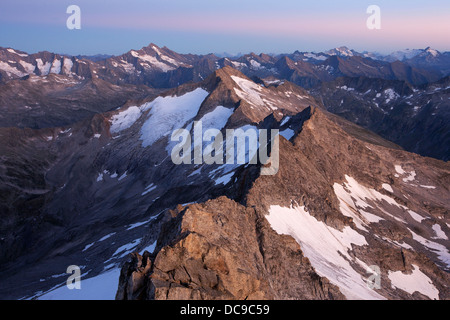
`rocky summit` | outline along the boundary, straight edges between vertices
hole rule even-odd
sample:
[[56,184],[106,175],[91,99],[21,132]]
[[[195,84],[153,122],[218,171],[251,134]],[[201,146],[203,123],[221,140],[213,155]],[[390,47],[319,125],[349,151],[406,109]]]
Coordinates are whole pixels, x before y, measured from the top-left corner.
[[[448,108],[447,54],[428,49],[382,57],[341,47],[322,53],[296,52],[284,55],[250,54],[232,58],[182,54],[152,44],[116,57],[72,57],[45,52],[30,54],[10,48],[0,50],[0,213],[0,299],[235,300],[312,299],[316,300],[373,299],[450,299],[450,241],[450,184]],[[80,269],[81,290],[68,290],[69,266]],[[243,134],[243,140],[229,138],[230,134]]]

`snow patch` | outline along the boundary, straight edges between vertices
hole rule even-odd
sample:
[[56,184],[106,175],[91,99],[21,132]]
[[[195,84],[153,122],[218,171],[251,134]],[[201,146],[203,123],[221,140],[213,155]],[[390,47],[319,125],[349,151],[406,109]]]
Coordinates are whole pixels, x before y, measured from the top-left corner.
[[64,74],[69,75],[70,75],[73,64],[72,60],[66,57],[64,57],[63,64],[63,68]]
[[[357,227],[362,230],[369,231],[364,227],[371,222],[377,222],[383,219],[373,214],[371,214],[361,209],[374,208],[366,202],[369,200],[375,202],[382,202],[384,201],[391,205],[406,209],[408,208],[398,204],[394,199],[382,194],[374,189],[368,188],[360,184],[353,178],[345,174],[346,182],[342,184],[335,183],[333,187],[334,191],[340,202],[340,210],[345,216],[352,217]],[[384,213],[389,214],[382,210]]]
[[120,268],[115,268],[91,278],[85,279],[82,276],[81,286],[81,290],[71,290],[65,285],[41,295],[37,300],[115,300],[115,295],[117,290],[120,273]]
[[403,178],[403,181],[406,182],[414,181],[416,174],[416,173],[417,172],[413,171],[407,174],[409,175],[405,178]]
[[276,233],[290,235],[299,243],[304,254],[310,261],[312,265],[320,276],[327,277],[333,284],[337,285],[348,299],[385,299],[380,295],[368,287],[362,276],[354,270],[349,261],[361,264],[362,263],[356,260],[347,252],[352,249],[352,245],[362,246],[367,245],[366,238],[348,226],[341,231],[335,229],[328,226],[324,223],[317,220],[306,211],[304,207],[294,207],[288,208],[272,205],[266,218]]
[[20,77],[22,77],[26,75],[26,74],[11,66],[7,63],[2,61],[0,61],[0,70],[1,70],[5,71],[8,75],[9,76],[14,75]]
[[280,135],[284,137],[285,139],[290,140],[295,134],[294,130],[293,130],[289,128],[286,129],[280,132]]
[[382,188],[391,193],[393,193],[393,189],[392,189],[391,185],[387,184],[382,184]]
[[448,240],[448,238],[446,234],[444,232],[439,224],[434,224],[432,227],[437,237],[433,237],[433,239],[441,239]]
[[61,70],[61,60],[55,59],[52,64],[50,71],[49,71],[50,73],[59,74]]
[[163,62],[158,60],[157,58],[150,55],[145,55],[147,54],[141,55],[135,51],[131,51],[131,54],[141,60],[143,60],[139,63],[145,67],[150,68],[155,68],[161,70],[161,71],[166,73],[167,72],[175,69],[174,67],[170,66]]
[[8,48],[7,51],[14,54],[18,55],[22,57],[26,57],[29,55],[27,54],[22,54],[15,51],[14,49]]
[[233,109],[228,108],[221,106],[217,106],[214,110],[204,115],[199,121],[201,121],[202,125],[203,131],[205,131],[209,129],[215,129],[220,130],[225,127],[226,124],[228,120],[233,113]]
[[327,59],[327,57],[322,55],[318,55],[313,53],[305,53],[304,56],[308,58],[316,60],[323,61]]
[[51,67],[51,63],[49,62],[43,63],[43,61],[39,58],[37,59],[36,60],[38,69],[40,70],[41,75],[48,75]]
[[144,192],[141,195],[143,196],[149,193],[158,187],[156,186],[158,185],[154,185],[154,183],[152,183],[146,187]]
[[261,97],[260,92],[261,94],[262,87],[249,80],[245,79],[235,76],[231,76],[232,80],[242,89],[234,88],[235,92],[241,99],[245,100],[251,104],[255,106],[264,106],[264,102]]
[[19,61],[19,62],[28,74],[30,74],[34,72],[35,68],[36,67],[32,64],[22,60]]
[[436,254],[441,261],[445,264],[447,268],[450,266],[450,253],[446,247],[445,246],[435,242],[431,241],[428,240],[412,231],[411,229],[408,229],[411,233],[413,237],[413,241],[414,240],[418,242],[422,245],[427,248],[432,252]]
[[408,212],[412,218],[420,223],[425,219],[425,218],[421,216],[415,212],[411,210],[408,210]]
[[286,124],[290,119],[289,115],[288,117],[287,115],[283,120],[280,125],[280,127]]
[[117,133],[124,130],[129,128],[130,127],[138,120],[141,115],[141,109],[135,106],[133,106],[113,116],[110,121],[111,123],[110,132],[113,133]]
[[143,147],[146,147],[150,146],[160,139],[171,134],[174,130],[182,128],[188,121],[196,116],[202,103],[209,93],[205,90],[201,88],[198,88],[181,96],[159,97],[153,101],[142,106],[140,110],[145,111],[150,109],[149,116],[141,129],[141,138]]
[[148,251],[149,253],[153,253],[156,247],[157,241],[155,241],[155,242],[146,247],[141,250],[141,255],[143,255],[145,251]]
[[400,271],[393,272],[391,271],[388,272],[388,276],[391,281],[393,287],[400,289],[411,294],[415,292],[419,292],[427,296],[431,299],[439,300],[439,292],[433,284],[429,277],[428,277],[415,265],[411,265],[413,266],[413,270],[412,274],[404,274]]

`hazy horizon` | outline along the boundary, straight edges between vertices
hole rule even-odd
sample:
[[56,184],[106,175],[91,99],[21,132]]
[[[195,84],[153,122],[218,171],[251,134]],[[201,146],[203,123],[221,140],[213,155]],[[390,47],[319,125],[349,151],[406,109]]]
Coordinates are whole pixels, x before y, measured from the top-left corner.
[[[107,3],[93,0],[44,0],[37,2],[30,0],[3,0],[0,6],[0,46],[13,48],[31,53],[45,50],[62,54],[79,55],[94,55],[98,54],[119,55],[133,49],[139,49],[151,43],[182,53],[202,54],[226,52],[232,54],[253,52],[278,54],[298,51],[319,52],[342,46],[361,52],[366,51],[388,54],[397,50],[425,48],[429,46],[440,51],[450,51],[448,39],[450,28],[450,2],[441,0],[432,0],[425,4],[420,1],[369,1],[345,0],[338,3],[331,1],[306,1],[284,0],[278,1],[258,0],[214,2],[202,0],[160,2],[156,1],[130,0],[125,3],[117,0],[111,0]],[[66,21],[70,15],[66,13],[67,6],[77,4],[81,10],[81,30],[69,30],[66,26]],[[369,30],[366,25],[369,15],[365,10],[373,3],[381,8],[381,30]]]

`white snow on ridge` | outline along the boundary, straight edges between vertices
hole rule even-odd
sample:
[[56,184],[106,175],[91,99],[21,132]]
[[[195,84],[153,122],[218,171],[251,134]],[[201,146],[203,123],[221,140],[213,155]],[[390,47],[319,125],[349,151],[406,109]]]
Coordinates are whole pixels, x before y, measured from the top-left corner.
[[425,219],[425,218],[413,211],[412,210],[408,210],[408,212],[413,219],[420,223]]
[[432,228],[436,234],[436,238],[435,236],[434,239],[441,239],[448,240],[448,238],[444,232],[439,224],[434,224]]
[[396,60],[402,61],[403,60],[412,58],[416,56],[422,52],[422,50],[420,49],[404,49],[406,50],[396,51],[394,52],[389,55],[388,58],[393,61]]
[[50,71],[49,71],[50,73],[59,74],[61,70],[61,60],[55,59],[52,64]]
[[[214,110],[204,115],[199,121],[202,125],[202,137],[204,137],[207,130],[211,129],[222,130],[225,126],[229,119],[233,113],[233,109],[222,107],[224,106],[217,106]],[[213,145],[212,139],[209,141],[203,141],[203,153],[210,152],[212,151]],[[170,145],[170,150],[172,149],[172,145]]]
[[333,284],[337,285],[348,299],[385,299],[375,291],[370,289],[362,276],[353,269],[349,261],[357,263],[364,267],[364,263],[351,257],[348,251],[352,249],[352,245],[362,246],[367,244],[366,239],[360,234],[349,227],[345,227],[342,232],[328,226],[324,223],[317,220],[304,210],[304,207],[296,207],[286,208],[278,206],[271,206],[266,217],[272,227],[277,233],[290,235],[299,243],[304,254],[310,261],[312,265],[320,276],[327,277]]
[[158,54],[161,59],[166,61],[173,65],[178,67],[180,64],[180,63],[173,59],[161,53],[159,49],[157,47],[153,46],[152,46],[153,50]]
[[402,175],[406,173],[402,168],[400,165],[395,165],[395,169],[398,174]]
[[113,257],[117,256],[120,254],[119,258],[125,257],[125,256],[133,251],[139,244],[141,240],[140,238],[139,238],[118,248],[112,256]]
[[118,179],[118,181],[120,181],[126,178],[127,176],[127,171],[125,171]]
[[436,187],[434,186],[420,185],[420,187],[428,189],[436,189]]
[[132,224],[133,225],[128,226],[127,231],[130,230],[134,229],[143,225],[147,224],[160,216],[160,214],[164,211],[159,212],[161,213],[155,215],[144,221]]
[[417,172],[413,171],[407,174],[409,175],[405,178],[403,178],[403,181],[406,182],[414,181],[416,174],[416,173]]
[[388,274],[389,279],[390,279],[393,286],[411,294],[415,292],[419,292],[433,300],[434,299],[439,300],[439,292],[433,284],[429,277],[428,277],[415,265],[413,265],[413,270],[412,274],[404,274],[400,271],[394,272],[390,271]]
[[148,147],[163,137],[171,135],[174,130],[182,128],[188,121],[196,116],[202,103],[209,93],[205,90],[201,88],[198,88],[193,91],[187,93],[181,96],[159,97],[151,102],[141,106],[141,110],[144,111],[150,109],[149,117],[141,128],[141,138],[143,147]]
[[393,193],[393,189],[392,189],[391,185],[387,184],[382,184],[382,188],[388,191],[388,192]]
[[34,72],[35,68],[35,66],[33,64],[26,62],[22,60],[19,61],[19,62],[25,70],[26,72],[30,74]]
[[352,91],[356,90],[354,88],[350,88],[345,85],[340,87],[338,86],[335,88],[348,91]]
[[398,99],[396,98],[400,97],[393,89],[389,88],[384,91],[384,93],[386,97],[386,103],[389,103],[391,100]]
[[158,60],[157,58],[150,55],[141,55],[137,52],[132,50],[131,54],[144,62],[140,63],[145,67],[154,67],[164,72],[167,72],[175,69],[174,67],[170,66],[163,62]]
[[26,57],[29,55],[27,54],[22,54],[15,51],[14,49],[8,48],[7,51],[14,54],[18,55],[22,57]]
[[250,63],[253,69],[261,69],[262,67],[262,65],[258,62],[257,61],[252,59],[251,61],[250,59]]
[[286,129],[280,132],[280,135],[284,137],[285,139],[290,140],[295,134],[294,130],[293,130],[289,128]]
[[73,64],[72,60],[66,57],[64,57],[63,64],[63,68],[64,72],[66,75],[70,75]]
[[203,122],[202,123],[203,131],[210,129],[214,129],[221,130],[226,124],[228,120],[233,113],[233,109],[228,108],[221,106],[217,106],[215,109],[208,113],[203,116],[199,121]]
[[126,129],[127,129],[133,125],[141,115],[141,109],[135,106],[132,106],[127,109],[113,116],[110,121],[111,121],[111,125],[110,130],[111,133],[117,133]]
[[26,74],[20,71],[14,67],[10,66],[8,63],[1,61],[0,62],[0,70],[6,71],[5,72],[10,76],[11,74],[16,76],[21,77],[25,76]]
[[112,233],[111,233],[105,236],[98,240],[100,242],[105,240],[109,238],[115,234],[117,233],[114,232]]
[[234,61],[229,60],[234,67],[238,69],[241,68],[248,66],[245,63]]
[[431,241],[430,241],[419,235],[410,229],[408,229],[411,233],[413,237],[414,240],[418,242],[423,246],[427,248],[432,252],[436,254],[441,261],[445,264],[447,268],[450,266],[450,252],[445,246],[435,242]]
[[40,70],[42,76],[43,75],[48,75],[50,71],[51,65],[51,63],[49,62],[43,63],[42,59],[38,58],[39,59],[36,59],[38,69]]
[[251,104],[255,106],[264,106],[264,102],[260,95],[262,88],[258,85],[251,81],[235,76],[230,76],[236,84],[237,83],[241,90],[234,88],[237,95],[242,99],[247,101]]
[[154,183],[152,183],[146,187],[144,192],[140,194],[143,196],[157,188],[157,185],[154,185]]
[[416,176],[416,172],[414,170],[410,172],[406,172],[400,165],[395,165],[395,169],[396,171],[399,175],[403,175],[407,174],[408,175],[404,178],[403,179],[404,182],[407,182],[414,181]]
[[289,115],[288,117],[287,115],[282,121],[280,124],[280,127],[287,123],[290,119]]
[[120,268],[116,268],[88,279],[81,278],[81,290],[70,290],[65,284],[58,288],[50,291],[38,297],[38,300],[114,300],[118,285],[120,273]]
[[311,59],[323,61],[327,59],[327,57],[322,55],[318,55],[314,53],[305,53],[304,56]]
[[230,181],[233,176],[235,172],[233,171],[229,173],[219,177],[215,179],[215,185],[219,185],[221,184],[225,185]]
[[143,255],[145,251],[148,251],[149,253],[153,253],[155,249],[157,244],[157,240],[155,241],[153,241],[155,242],[146,247],[141,250],[141,255]]
[[121,65],[125,71],[125,72],[130,73],[132,73],[136,71],[136,70],[133,64],[127,62],[123,60],[121,60],[119,61]]
[[375,202],[381,202],[385,201],[389,204],[403,209],[407,209],[407,207],[398,204],[394,199],[382,194],[374,189],[368,188],[360,184],[354,178],[345,175],[347,182],[343,183],[343,185],[336,183],[333,185],[334,191],[340,202],[340,207],[341,211],[345,216],[352,217],[357,227],[362,230],[366,230],[365,226],[372,222],[377,222],[384,219],[373,214],[367,212],[361,209],[374,208],[366,202],[369,200]]

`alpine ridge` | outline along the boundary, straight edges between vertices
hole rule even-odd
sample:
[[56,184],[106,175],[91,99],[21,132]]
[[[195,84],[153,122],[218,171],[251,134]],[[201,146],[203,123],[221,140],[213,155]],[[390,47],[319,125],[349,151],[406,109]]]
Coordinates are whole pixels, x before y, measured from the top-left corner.
[[[449,98],[448,74],[443,75],[446,54],[429,49],[397,55],[402,61],[342,47],[320,53],[297,52],[282,55],[250,54],[232,58],[203,55],[182,54],[152,45],[117,56],[75,57],[45,52],[30,54],[10,48],[0,50],[0,210],[2,217],[0,227],[0,299],[116,299],[120,300],[225,299],[249,300],[280,299],[431,299],[449,299],[450,169],[448,162],[449,115],[447,106]],[[232,150],[245,156],[245,163],[227,162],[179,164],[172,162],[173,132],[181,128],[195,137],[198,122],[202,122],[201,136],[211,128],[224,134],[231,129],[260,134],[261,130],[277,130],[278,134],[254,146],[249,138],[244,147]],[[249,163],[262,150],[279,156],[278,172],[270,176],[260,173],[269,164]],[[71,264],[81,267],[83,290],[67,290],[67,269]],[[410,62],[422,59],[427,66]],[[213,141],[202,141],[205,150]],[[220,141],[221,150],[226,150],[226,141]]]

